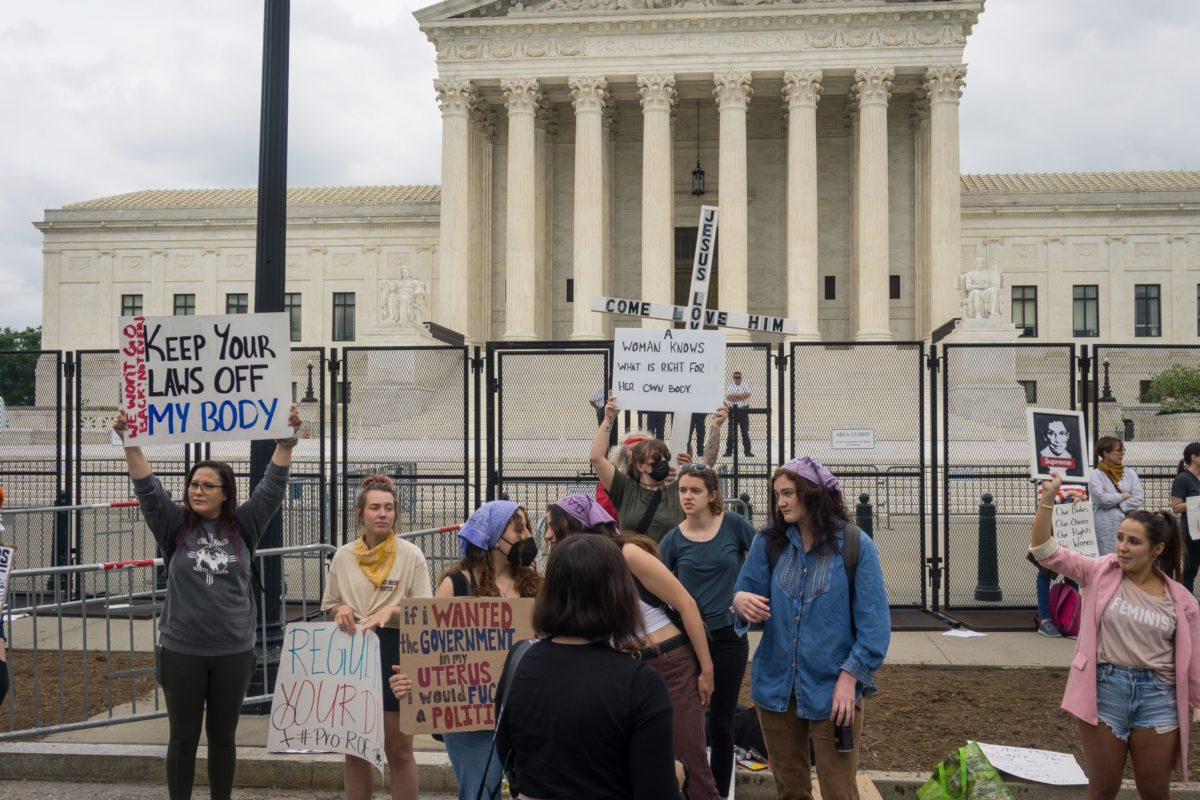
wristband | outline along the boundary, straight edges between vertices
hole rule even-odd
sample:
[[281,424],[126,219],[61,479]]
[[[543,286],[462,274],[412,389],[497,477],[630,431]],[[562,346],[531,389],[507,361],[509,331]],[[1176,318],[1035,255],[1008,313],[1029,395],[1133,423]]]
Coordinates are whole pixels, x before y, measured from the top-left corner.
[[1040,503],[1039,502],[1039,506],[1042,508],[1051,509],[1051,510],[1055,507],[1052,505],[1048,505]]

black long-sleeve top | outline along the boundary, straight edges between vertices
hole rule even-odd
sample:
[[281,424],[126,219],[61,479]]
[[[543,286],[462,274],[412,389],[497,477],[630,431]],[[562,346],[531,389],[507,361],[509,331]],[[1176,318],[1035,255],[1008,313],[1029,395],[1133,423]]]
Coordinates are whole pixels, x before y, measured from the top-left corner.
[[[502,717],[498,721],[496,748],[501,764],[515,763],[519,792],[532,797],[607,800],[618,797],[640,800],[670,800],[678,798],[672,741],[672,709],[665,681],[655,669],[603,644],[571,645],[542,641],[530,648],[521,661]],[[506,699],[502,694],[508,671],[507,665],[498,685],[497,715]]]

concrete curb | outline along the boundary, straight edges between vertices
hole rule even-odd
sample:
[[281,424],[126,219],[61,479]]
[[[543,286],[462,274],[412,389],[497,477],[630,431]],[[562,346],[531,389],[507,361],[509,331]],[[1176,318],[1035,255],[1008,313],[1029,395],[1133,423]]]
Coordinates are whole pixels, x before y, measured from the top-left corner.
[[[0,744],[0,781],[32,781],[137,783],[156,784],[162,782],[165,746],[34,742]],[[268,753],[261,747],[239,747],[237,785],[242,787],[300,789],[339,789],[342,784],[342,756],[327,754],[284,755]],[[422,793],[456,794],[456,783],[445,752],[416,751]],[[866,772],[883,798],[911,799],[930,773],[883,772]],[[742,800],[773,800],[775,793],[773,774],[766,770],[758,772],[737,772],[736,796]],[[1074,800],[1082,795],[1082,786],[1056,787],[1010,779],[1007,783],[1016,797],[1043,800]],[[1170,795],[1177,800],[1200,800],[1200,783],[1174,783]],[[206,748],[201,747],[197,759],[196,782],[203,786],[206,773]],[[1128,782],[1117,797],[1121,800],[1136,800],[1138,795],[1132,782]]]

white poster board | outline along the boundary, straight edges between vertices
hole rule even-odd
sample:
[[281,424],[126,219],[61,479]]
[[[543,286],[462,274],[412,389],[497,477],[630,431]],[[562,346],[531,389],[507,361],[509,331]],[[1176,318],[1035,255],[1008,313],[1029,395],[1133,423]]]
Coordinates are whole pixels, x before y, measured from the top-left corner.
[[1192,540],[1200,540],[1200,496],[1194,496],[1185,499],[1187,519],[1187,533]]
[[695,330],[702,329],[704,325],[704,317],[707,305],[707,296],[712,273],[712,263],[715,252],[715,244],[719,211],[718,207],[702,205],[698,229],[691,284],[689,294],[687,328]]
[[[0,613],[2,613],[6,607],[6,602],[9,578],[15,558],[15,547],[0,545]],[[0,530],[4,530],[1,525]]]
[[1072,754],[1043,750],[979,743],[978,745],[991,764],[999,770],[1023,779],[1051,785],[1087,785],[1088,778]]
[[626,328],[619,328],[615,330],[613,384],[612,388],[620,408],[628,410],[712,413],[723,401],[725,384],[725,333],[719,331]]
[[293,433],[287,422],[291,395],[290,325],[287,313],[121,318],[119,330],[121,361],[120,398],[129,420],[124,442],[130,446],[176,442],[240,441],[289,437]]
[[1060,546],[1089,557],[1098,558],[1099,554],[1092,501],[1088,500],[1078,503],[1062,503],[1054,505],[1052,515],[1052,532]]
[[376,766],[382,775],[384,770],[384,715],[379,638],[372,631],[364,635],[360,629],[352,636],[344,633],[332,622],[297,622],[288,624],[284,637],[268,727],[267,750],[276,753],[335,752],[357,756]]

